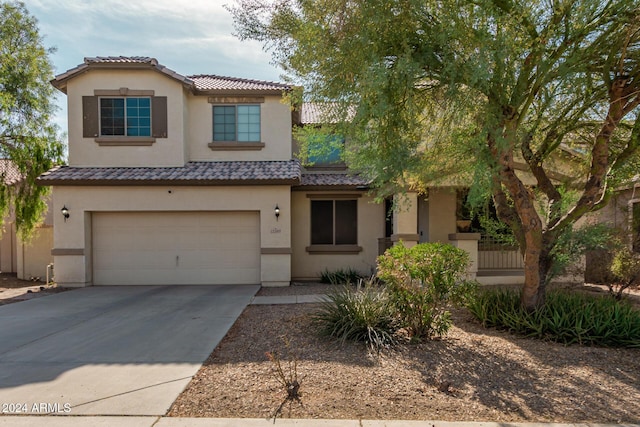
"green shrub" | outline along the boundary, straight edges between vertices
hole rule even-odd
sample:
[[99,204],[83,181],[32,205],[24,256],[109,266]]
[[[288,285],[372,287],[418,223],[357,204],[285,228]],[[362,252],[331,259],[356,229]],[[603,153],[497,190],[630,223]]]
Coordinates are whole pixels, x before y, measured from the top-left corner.
[[326,268],[320,275],[320,283],[337,284],[357,284],[359,280],[365,278],[358,271],[351,268],[344,269],[338,269],[334,271],[330,271]]
[[474,283],[464,280],[469,262],[468,253],[451,245],[438,243],[426,243],[407,248],[401,243],[387,250],[384,255],[378,257],[378,277],[383,280],[389,290],[390,298],[399,319],[400,326],[406,329],[412,339],[419,339],[445,335],[452,325],[449,305],[462,303],[473,293]]
[[344,287],[338,291],[328,295],[328,301],[322,303],[320,308],[313,316],[313,320],[322,335],[336,338],[343,342],[348,340],[365,343],[372,349],[378,351],[382,348],[390,345],[395,342],[394,336],[395,332],[394,317],[388,294],[384,288],[378,287],[368,283],[360,289],[354,289],[350,287]]
[[468,307],[475,317],[479,319],[485,326],[505,330],[525,336],[567,344],[595,345],[599,346],[640,348],[640,312],[625,301],[618,301],[610,297],[600,297],[577,292],[554,290],[547,293],[545,305],[536,311],[529,312],[520,305],[520,292],[513,290],[487,290],[479,293],[475,299],[469,301]]
[[607,284],[610,294],[618,300],[622,299],[623,294],[626,289],[632,286],[637,286],[640,282],[640,256],[629,249],[628,247],[624,246],[615,253],[611,263],[610,270],[613,276],[613,281]]

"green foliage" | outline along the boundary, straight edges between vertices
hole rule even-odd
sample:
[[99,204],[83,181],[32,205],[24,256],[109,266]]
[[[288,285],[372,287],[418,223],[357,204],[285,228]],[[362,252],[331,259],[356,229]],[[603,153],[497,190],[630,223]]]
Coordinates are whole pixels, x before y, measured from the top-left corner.
[[[339,119],[334,126],[349,142],[345,155],[348,165],[373,181],[371,186],[386,194],[412,186],[428,187],[443,181],[482,188],[477,193],[492,195],[502,221],[508,224],[523,250],[532,254],[524,259],[529,271],[541,272],[525,276],[529,306],[540,303],[548,269],[561,251],[552,252],[559,238],[585,214],[605,206],[615,185],[637,172],[627,165],[638,162],[640,126],[636,119],[640,102],[640,32],[638,28],[640,10],[633,0],[571,0],[560,2],[531,1],[377,0],[332,0],[316,1],[290,0],[238,0],[231,10],[239,37],[262,41],[291,80],[307,89],[305,101],[332,103]],[[577,196],[558,190],[558,183],[581,190]],[[536,212],[536,197],[549,201],[545,211]]]
[[611,263],[610,270],[615,281],[607,284],[610,294],[618,300],[622,299],[623,294],[626,289],[632,286],[636,286],[640,284],[640,255],[631,251],[627,246],[622,246],[614,255]]
[[54,109],[54,89],[49,82],[53,77],[53,70],[49,57],[51,51],[44,48],[42,38],[39,34],[36,19],[29,14],[23,3],[17,3],[1,1],[0,6],[0,158],[7,159],[10,163],[4,168],[15,168],[22,178],[19,182],[9,184],[4,179],[0,180],[0,221],[7,213],[10,204],[14,204],[17,230],[24,238],[28,238],[41,219],[46,209],[45,197],[49,192],[49,188],[38,186],[36,182],[37,177],[61,161],[63,148],[57,134],[57,127],[51,122]]
[[587,251],[595,251],[604,249],[615,250],[623,246],[618,238],[619,232],[606,224],[598,223],[593,224],[587,224],[577,229],[568,228],[558,237],[557,242],[552,252],[551,258],[553,262],[549,271],[548,280],[566,271],[566,269],[576,262]]
[[485,327],[491,327],[505,330],[528,337],[568,344],[594,345],[599,346],[640,348],[640,312],[625,301],[618,301],[612,298],[593,296],[581,293],[556,290],[548,293],[545,306],[530,312],[520,305],[520,293],[513,290],[486,290],[479,293],[467,306],[476,318],[480,320]]
[[468,253],[451,245],[436,243],[425,243],[408,248],[401,243],[387,250],[384,255],[378,257],[378,277],[384,281],[390,294],[391,301],[399,317],[399,324],[406,329],[411,337],[417,340],[445,335],[452,325],[451,316],[448,310],[451,304],[461,304],[473,294],[474,284],[464,279],[469,263]]
[[360,280],[364,278],[358,271],[349,267],[350,268],[342,268],[332,271],[325,269],[320,275],[320,282],[323,283],[333,284],[335,285],[342,284],[346,285],[351,284],[358,284]]
[[344,287],[340,290],[328,295],[328,301],[322,302],[320,309],[313,315],[313,320],[322,335],[336,338],[343,342],[348,341],[364,342],[373,350],[377,352],[395,342],[395,318],[388,294],[385,289],[368,282],[362,289],[354,289],[350,287]]

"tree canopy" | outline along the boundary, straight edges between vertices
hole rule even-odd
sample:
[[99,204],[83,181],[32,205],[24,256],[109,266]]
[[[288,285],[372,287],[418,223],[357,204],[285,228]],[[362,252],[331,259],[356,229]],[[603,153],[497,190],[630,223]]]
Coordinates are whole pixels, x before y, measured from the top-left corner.
[[[462,176],[472,188],[472,194],[491,195],[500,219],[509,225],[519,243],[525,262],[524,305],[532,309],[544,302],[544,291],[555,262],[559,241],[583,215],[603,207],[610,197],[612,185],[628,178],[638,154],[640,123],[635,120],[640,102],[640,6],[631,0],[245,0],[238,0],[231,9],[240,38],[261,40],[290,79],[306,88],[305,99],[338,104],[340,133],[351,138],[350,164],[382,187],[435,183],[439,177]],[[524,169],[533,177],[533,186],[522,177]],[[545,210],[535,209],[543,201]]]
[[51,120],[55,110],[54,99],[54,89],[49,82],[53,77],[53,68],[49,58],[51,51],[45,48],[34,17],[30,15],[23,3],[4,2],[0,3],[0,155],[3,165],[0,175],[0,222],[8,213],[11,206],[14,210],[17,230],[24,237],[29,237],[37,224],[41,222],[46,206],[45,198],[50,188],[37,185],[36,178],[62,160],[63,147],[58,136],[58,130]]

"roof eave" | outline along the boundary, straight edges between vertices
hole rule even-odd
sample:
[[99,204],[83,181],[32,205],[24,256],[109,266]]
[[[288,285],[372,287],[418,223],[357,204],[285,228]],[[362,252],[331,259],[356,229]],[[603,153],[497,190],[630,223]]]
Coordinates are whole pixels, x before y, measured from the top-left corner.
[[134,63],[136,62],[126,63],[106,62],[104,63],[98,63],[82,64],[59,75],[50,81],[53,86],[62,92],[66,94],[67,82],[93,69],[117,69],[140,70],[150,70],[158,72],[183,84],[185,88],[193,90],[194,86],[194,82],[190,79],[180,74],[161,65],[157,65],[152,63]]
[[281,185],[294,186],[299,184],[300,180],[296,178],[274,179],[235,179],[197,180],[183,180],[179,179],[171,180],[144,180],[96,179],[42,179],[38,178],[36,183],[41,186],[164,186],[168,185],[175,186],[239,186],[250,185],[254,186],[259,185]]
[[291,90],[283,87],[282,89],[213,89],[209,90],[195,89],[193,91],[194,95],[208,96],[210,95],[237,96],[235,95],[267,96],[280,95]]

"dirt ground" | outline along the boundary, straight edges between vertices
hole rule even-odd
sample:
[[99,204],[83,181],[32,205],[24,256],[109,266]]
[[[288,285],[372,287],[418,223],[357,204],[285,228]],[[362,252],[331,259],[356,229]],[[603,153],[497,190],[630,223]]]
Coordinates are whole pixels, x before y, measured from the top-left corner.
[[0,305],[8,304],[48,295],[64,291],[67,289],[54,285],[48,285],[42,282],[36,282],[17,279],[16,273],[0,273]]
[[[169,416],[270,418],[284,401],[286,392],[275,376],[275,364],[266,356],[266,352],[279,352],[286,375],[296,371],[301,384],[301,401],[285,402],[281,416],[294,418],[433,419],[450,421],[541,422],[587,422],[640,423],[640,350],[568,346],[517,337],[504,332],[484,329],[463,310],[454,312],[455,325],[446,338],[418,344],[403,344],[378,356],[371,355],[363,345],[348,343],[343,345],[317,336],[309,318],[318,306],[313,304],[291,305],[249,306],[171,408]],[[326,286],[261,289],[260,294],[313,293],[328,290]],[[590,287],[591,292],[603,292],[600,288]],[[298,360],[295,370],[291,360]]]

